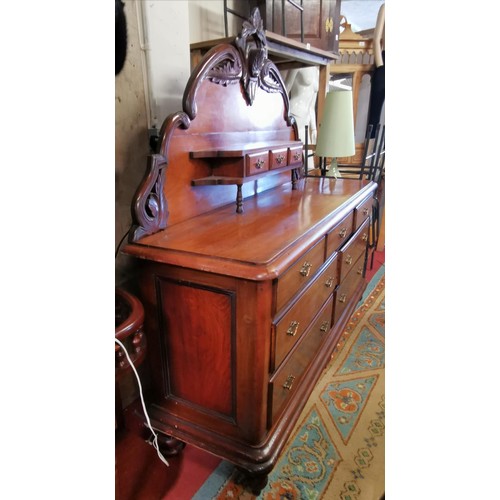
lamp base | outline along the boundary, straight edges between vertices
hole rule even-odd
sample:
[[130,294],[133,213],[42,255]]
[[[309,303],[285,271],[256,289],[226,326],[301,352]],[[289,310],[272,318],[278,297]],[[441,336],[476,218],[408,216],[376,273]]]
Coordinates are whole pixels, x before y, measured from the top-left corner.
[[322,157],[320,160],[319,166],[322,178],[323,177],[332,177],[336,178],[340,177],[340,174],[338,169],[338,165],[337,158],[332,158],[332,161],[329,167],[326,164],[326,158]]

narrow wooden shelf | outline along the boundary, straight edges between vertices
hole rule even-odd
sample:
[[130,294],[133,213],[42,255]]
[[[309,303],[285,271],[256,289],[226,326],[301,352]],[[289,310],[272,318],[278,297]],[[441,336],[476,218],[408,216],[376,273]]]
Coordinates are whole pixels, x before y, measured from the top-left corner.
[[[303,143],[299,140],[273,140],[241,144],[233,144],[222,147],[193,151],[189,153],[191,159],[206,159],[210,162],[211,175],[191,180],[191,186],[224,185],[237,185],[236,204],[236,213],[242,213],[242,185],[247,180],[254,180],[266,176],[297,169],[303,164]],[[292,182],[294,186],[297,176],[292,171]]]
[[236,185],[242,183],[242,178],[218,176],[213,175],[209,176],[192,180],[192,186],[218,185]]
[[190,158],[215,158],[238,157],[242,157],[247,154],[260,153],[277,148],[287,148],[302,147],[302,141],[265,141],[261,142],[258,142],[242,144],[235,144],[222,148],[213,148],[190,152]]

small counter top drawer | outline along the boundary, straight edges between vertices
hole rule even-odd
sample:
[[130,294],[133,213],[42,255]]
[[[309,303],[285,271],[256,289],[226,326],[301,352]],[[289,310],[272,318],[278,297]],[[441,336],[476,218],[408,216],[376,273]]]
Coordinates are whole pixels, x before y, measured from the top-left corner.
[[365,251],[367,246],[369,226],[369,220],[367,219],[347,243],[341,248],[339,257],[340,275],[339,281],[342,282],[347,275],[354,266],[354,264]]
[[258,153],[247,154],[245,158],[246,160],[246,176],[254,175],[269,170],[269,153],[266,151]]
[[364,200],[358,205],[355,207],[354,214],[355,215],[354,220],[354,230],[358,229],[365,220],[371,215],[373,203],[374,201],[372,195]]
[[269,152],[270,162],[270,170],[280,168],[287,166],[288,162],[288,148],[284,147],[286,148],[274,149]]
[[350,301],[357,287],[362,280],[363,282],[364,255],[361,255],[352,267],[352,269],[344,280],[339,286],[335,293],[334,318],[334,324],[336,324],[343,312],[346,306]]
[[324,259],[324,238],[323,238],[304,254],[278,279],[276,297],[276,311],[280,310],[299,290],[302,287],[312,280],[323,263]]
[[332,254],[339,249],[341,245],[347,241],[350,237],[353,231],[353,226],[354,212],[350,212],[345,218],[327,233],[327,239],[326,243],[327,247],[327,258]]
[[292,147],[288,148],[288,164],[291,165],[295,164],[302,163],[302,158],[303,150],[302,146],[295,146],[297,147]]
[[275,349],[274,364],[272,363],[271,370],[276,369],[310,324],[313,318],[335,288],[338,282],[338,277],[337,254],[327,263],[325,268],[315,280],[300,297],[280,319],[274,324],[275,338]]
[[330,297],[305,334],[291,356],[275,375],[270,379],[270,397],[271,404],[270,413],[271,425],[275,420],[279,413],[298,385],[303,374],[315,356],[322,342],[330,330],[331,326],[333,297]]

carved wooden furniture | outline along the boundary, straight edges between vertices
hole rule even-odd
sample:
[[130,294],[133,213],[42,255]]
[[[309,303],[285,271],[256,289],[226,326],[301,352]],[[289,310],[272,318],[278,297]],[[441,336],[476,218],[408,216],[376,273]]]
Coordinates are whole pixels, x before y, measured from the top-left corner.
[[[115,338],[119,340],[126,348],[131,360],[135,367],[138,367],[144,360],[146,353],[146,340],[143,329],[144,317],[144,309],[140,300],[134,295],[121,288],[116,288],[115,293]],[[122,407],[120,390],[118,382],[125,374],[131,371],[131,367],[122,348],[115,342],[115,405],[116,425],[119,429],[123,424]]]
[[[257,9],[233,43],[215,46],[202,59],[187,82],[182,111],[169,116],[162,127],[158,151],[149,158],[147,171],[133,201],[134,225],[124,252],[136,257],[138,283],[145,310],[145,322],[152,382],[146,395],[152,426],[165,435],[198,446],[235,464],[242,473],[241,478],[255,494],[262,489],[313,388],[337,344],[340,335],[364,289],[364,272],[369,220],[376,183],[363,180],[342,180],[301,177],[302,165],[297,163],[298,131],[290,114],[285,85],[275,65],[267,58],[266,39]],[[218,180],[225,176],[231,181],[236,178],[244,205],[242,211],[235,210],[235,186]],[[253,162],[259,159],[270,168],[277,161],[277,166],[261,172]]]
[[338,43],[341,0],[308,0],[303,3],[303,13],[297,8],[286,2],[274,0],[259,1],[261,11],[265,14],[265,23],[266,29],[283,34],[288,38],[300,40],[314,47],[338,54]]

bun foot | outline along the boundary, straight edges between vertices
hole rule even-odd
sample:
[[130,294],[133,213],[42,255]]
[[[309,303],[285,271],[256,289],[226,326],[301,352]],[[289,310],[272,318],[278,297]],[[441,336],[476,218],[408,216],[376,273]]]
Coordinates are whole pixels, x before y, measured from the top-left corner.
[[251,473],[245,470],[237,469],[233,477],[233,481],[237,484],[241,486],[256,496],[258,496],[268,483],[268,474],[257,474]]
[[[163,456],[168,457],[179,455],[186,445],[186,443],[175,438],[171,436],[157,432],[158,437],[157,440],[159,450]],[[144,438],[149,444],[153,445],[154,437],[150,430],[145,427],[144,430]]]
[[165,457],[170,456],[174,456],[179,455],[186,445],[187,444],[173,437],[167,435],[163,435],[159,434],[158,437],[158,446],[160,451]]

